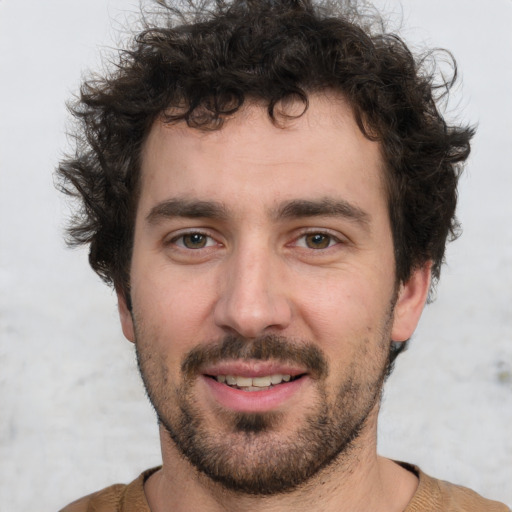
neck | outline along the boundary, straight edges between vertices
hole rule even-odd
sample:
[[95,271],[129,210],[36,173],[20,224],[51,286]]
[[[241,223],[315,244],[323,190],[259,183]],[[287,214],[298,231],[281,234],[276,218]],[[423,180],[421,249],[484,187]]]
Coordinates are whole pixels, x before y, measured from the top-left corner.
[[238,512],[242,510],[261,512],[279,511],[310,512],[314,511],[331,512],[382,512],[403,511],[412,497],[417,487],[417,477],[392,461],[378,456],[376,450],[376,418],[375,414],[347,452],[342,454],[303,486],[291,492],[269,496],[254,496],[227,490],[196,470],[178,451],[166,432],[161,428],[163,467],[146,482],[145,490],[151,510],[155,512],[183,512],[193,510],[205,512]]

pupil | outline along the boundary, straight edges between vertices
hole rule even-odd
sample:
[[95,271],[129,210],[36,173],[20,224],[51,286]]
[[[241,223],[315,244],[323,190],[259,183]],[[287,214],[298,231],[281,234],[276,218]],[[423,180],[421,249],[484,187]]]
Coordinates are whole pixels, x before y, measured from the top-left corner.
[[312,248],[319,249],[326,248],[329,244],[330,239],[328,236],[321,234],[317,233],[315,234],[310,235],[307,237],[308,245]]
[[199,233],[194,233],[196,234],[190,234],[185,236],[184,239],[184,243],[186,247],[191,248],[201,248],[205,246],[206,242],[206,237],[203,235]]

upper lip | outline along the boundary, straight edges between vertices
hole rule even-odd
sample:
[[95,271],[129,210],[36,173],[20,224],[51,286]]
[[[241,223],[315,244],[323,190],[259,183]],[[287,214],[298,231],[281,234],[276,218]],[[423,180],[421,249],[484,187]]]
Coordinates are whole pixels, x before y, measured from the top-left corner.
[[221,361],[214,364],[205,366],[202,370],[203,374],[215,377],[221,375],[229,375],[254,378],[279,374],[285,375],[296,376],[303,374],[308,373],[305,369],[293,364],[276,361]]

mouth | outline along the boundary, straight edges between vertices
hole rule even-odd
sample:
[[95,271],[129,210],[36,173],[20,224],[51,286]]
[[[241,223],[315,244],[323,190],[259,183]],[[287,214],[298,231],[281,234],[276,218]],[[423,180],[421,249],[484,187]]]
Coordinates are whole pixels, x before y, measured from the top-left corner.
[[283,364],[275,362],[249,361],[230,361],[218,363],[208,368],[203,369],[201,380],[205,386],[206,395],[216,404],[227,410],[252,413],[276,411],[281,410],[285,407],[292,407],[300,401],[301,395],[311,382],[310,375],[301,368],[288,364]]
[[256,392],[269,390],[284,383],[292,382],[301,378],[304,374],[295,375],[275,373],[277,374],[254,377],[247,377],[247,376],[223,374],[214,376],[212,374],[207,376],[222,384],[229,386],[231,388],[249,392]]

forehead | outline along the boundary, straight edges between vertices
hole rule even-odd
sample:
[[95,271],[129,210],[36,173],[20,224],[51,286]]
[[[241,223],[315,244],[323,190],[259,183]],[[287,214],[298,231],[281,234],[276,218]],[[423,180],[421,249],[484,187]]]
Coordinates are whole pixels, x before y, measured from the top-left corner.
[[146,211],[157,203],[173,197],[217,201],[230,206],[265,204],[268,209],[276,208],[281,201],[337,196],[357,202],[374,201],[384,202],[383,167],[379,144],[369,140],[362,134],[354,118],[351,108],[342,96],[332,93],[310,95],[308,109],[303,113],[303,105],[299,103],[286,104],[284,112],[287,116],[278,116],[278,123],[272,123],[265,106],[254,102],[248,103],[218,130],[204,131],[188,127],[185,123],[165,124],[160,121],[155,122],[144,145],[142,156],[141,192],[139,209]]

